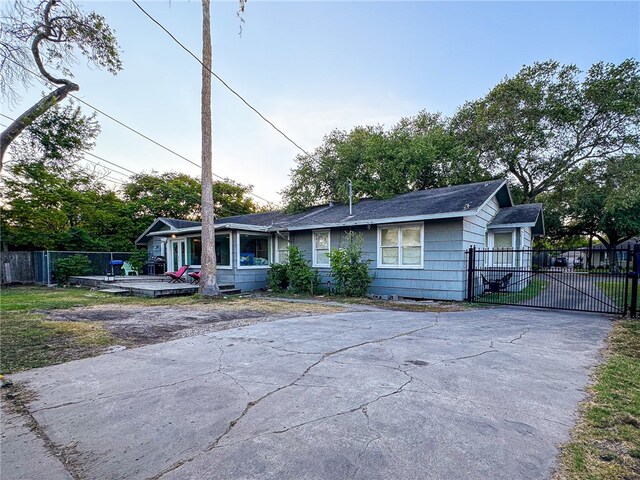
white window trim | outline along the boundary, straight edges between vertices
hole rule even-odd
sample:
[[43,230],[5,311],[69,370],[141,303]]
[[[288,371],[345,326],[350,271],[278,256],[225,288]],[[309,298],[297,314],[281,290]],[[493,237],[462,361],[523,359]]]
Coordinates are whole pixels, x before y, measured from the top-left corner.
[[240,232],[239,230],[236,234],[237,243],[236,241],[237,249],[236,255],[237,267],[239,269],[269,269],[271,268],[270,264],[268,265],[264,265],[242,266],[240,260],[241,253],[240,244],[240,235],[253,236],[268,236],[268,244],[267,249],[269,257],[268,261],[271,263],[273,260],[272,254],[273,242],[273,235],[268,233],[246,232],[247,231]]
[[274,263],[281,263],[279,252],[280,248],[279,247],[279,242],[286,242],[287,248],[290,244],[290,232],[278,232],[275,234],[274,251]]
[[[216,233],[216,235],[228,235],[229,246],[230,258],[230,265],[224,265],[216,264],[216,269],[225,270],[233,270],[233,244],[232,240],[233,234],[230,232],[225,232],[221,233]],[[186,235],[185,237],[186,239],[190,238],[201,237],[200,233],[193,235]],[[201,265],[191,265],[189,269],[201,269]]]
[[[516,264],[521,262],[520,257],[516,263],[516,228],[513,229],[497,229],[489,231],[489,248],[488,263],[487,267],[504,268],[513,268],[520,265]],[[511,240],[512,257],[513,261],[510,263],[494,263],[492,258],[494,250],[498,250],[495,246],[495,233],[496,234],[511,233]]]
[[312,230],[312,266],[319,268],[330,268],[330,261],[328,258],[326,264],[321,264],[317,262],[316,240],[316,233],[328,233],[328,248],[331,253],[331,233],[330,229],[323,229],[321,230]]
[[[415,223],[387,224],[377,226],[377,258],[376,260],[377,268],[384,269],[424,269],[424,222],[419,222]],[[399,228],[398,243],[398,261],[401,262],[402,256],[402,246],[401,229],[405,227],[416,227],[416,226],[420,227],[420,265],[403,265],[400,263],[397,265],[386,265],[382,263],[382,242],[381,235],[383,229],[394,228]]]

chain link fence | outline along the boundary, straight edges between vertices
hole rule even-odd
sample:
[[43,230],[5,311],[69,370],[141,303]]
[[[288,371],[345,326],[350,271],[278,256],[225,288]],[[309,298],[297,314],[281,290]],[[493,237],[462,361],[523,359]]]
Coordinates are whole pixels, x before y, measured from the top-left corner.
[[56,265],[59,260],[78,255],[88,257],[90,264],[90,270],[86,275],[103,275],[108,272],[119,275],[121,266],[109,264],[115,260],[128,261],[134,252],[97,252],[75,251],[38,251],[33,253],[34,257],[35,283],[42,284],[53,284],[58,283],[56,277]]

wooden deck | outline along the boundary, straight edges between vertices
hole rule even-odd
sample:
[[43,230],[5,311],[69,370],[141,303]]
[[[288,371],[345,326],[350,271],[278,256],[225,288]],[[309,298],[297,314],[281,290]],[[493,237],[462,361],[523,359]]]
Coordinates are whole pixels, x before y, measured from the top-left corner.
[[[105,281],[106,276],[74,276],[69,278],[69,282],[73,284],[83,285],[97,288],[108,293],[123,295],[133,295],[154,298],[166,296],[192,295],[198,292],[198,285],[191,283],[169,283],[168,277],[160,275],[158,276],[123,276],[109,277],[110,281]],[[224,294],[241,293],[232,285],[219,286]]]

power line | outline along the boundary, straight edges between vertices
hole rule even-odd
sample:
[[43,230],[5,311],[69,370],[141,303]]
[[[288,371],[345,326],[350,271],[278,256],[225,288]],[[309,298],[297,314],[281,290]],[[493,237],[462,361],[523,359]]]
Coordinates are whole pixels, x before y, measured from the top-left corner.
[[166,28],[157,20],[146,11],[136,0],[131,0],[147,17],[157,25],[176,43],[191,56],[214,77],[219,81],[231,92],[236,96],[262,119],[292,144],[306,155],[310,154],[299,145],[268,119],[227,83],[217,74],[202,62],[200,58],[196,55],[187,47],[182,43]]
[[[184,156],[169,148],[126,124],[86,101],[69,92],[69,96],[84,104],[113,121],[150,142],[200,169],[202,168],[200,164],[196,163]],[[53,85],[57,85],[35,72],[11,58],[6,59],[10,61],[22,68],[29,73],[41,80],[44,80]],[[265,202],[273,207],[274,203],[259,195],[249,191],[247,194]],[[212,176],[217,178],[222,181],[233,180],[228,178],[223,177],[212,172]]]
[[[133,175],[137,175],[137,173],[133,171],[114,162],[107,160],[84,149],[80,149],[80,151],[97,159],[117,167]],[[129,177],[128,175],[105,166],[106,165],[100,165],[102,167],[114,173]],[[17,120],[5,114],[0,113],[0,115],[12,121],[16,121]],[[96,165],[100,164],[98,164],[87,159],[85,160]],[[2,125],[6,128],[8,126]]]
[[[80,149],[80,151],[95,158],[110,164],[118,167],[134,175],[139,175],[139,173],[133,171],[121,166],[114,162],[109,161],[102,157],[96,155],[86,150]],[[83,157],[83,160],[92,164],[96,165],[109,171],[110,172],[122,175],[126,177],[127,175],[123,173],[117,171],[112,168],[106,166]],[[122,185],[126,185],[128,183],[114,178],[107,175],[103,177],[114,183],[118,183]],[[243,213],[232,210],[228,208],[224,209],[233,216],[240,216],[249,214],[251,213]],[[0,115],[12,121],[16,120],[4,114],[0,113]],[[1,127],[8,128],[8,126],[1,123],[0,124]]]
[[[83,160],[100,167],[105,169],[110,172],[126,176],[126,175],[120,172],[114,170],[108,167],[97,162],[92,161],[85,158]],[[102,178],[121,185],[127,184],[120,179],[113,178],[107,174]],[[5,127],[3,128],[8,128],[8,126],[4,124],[0,123],[0,126]],[[79,150],[86,154],[90,153],[83,150]],[[0,114],[5,117],[11,119],[11,118],[3,114]]]

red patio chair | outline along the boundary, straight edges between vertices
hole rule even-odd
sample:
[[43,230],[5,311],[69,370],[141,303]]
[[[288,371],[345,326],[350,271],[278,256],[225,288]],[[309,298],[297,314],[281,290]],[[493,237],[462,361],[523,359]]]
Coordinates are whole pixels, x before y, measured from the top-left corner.
[[181,282],[186,283],[186,281],[183,277],[185,273],[191,265],[183,265],[178,271],[174,272],[166,272],[163,274],[170,277],[170,279],[169,283],[179,283]]
[[194,272],[188,273],[188,276],[192,278],[191,283],[193,283],[198,284],[200,280],[201,276],[201,272],[199,270],[198,272]]

